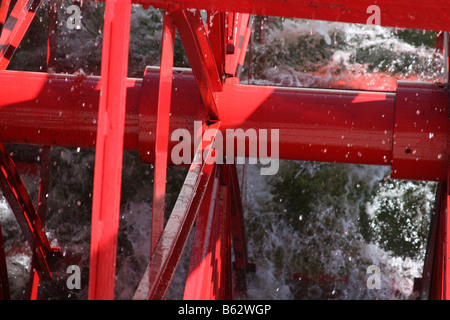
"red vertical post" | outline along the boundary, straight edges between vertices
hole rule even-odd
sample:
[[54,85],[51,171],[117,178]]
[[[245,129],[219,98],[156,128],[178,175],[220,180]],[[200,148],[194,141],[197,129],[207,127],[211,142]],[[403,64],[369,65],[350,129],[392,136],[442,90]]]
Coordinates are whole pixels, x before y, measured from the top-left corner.
[[236,165],[234,164],[228,165],[229,170],[231,210],[230,214],[231,224],[231,233],[233,245],[235,261],[235,270],[236,292],[241,298],[245,298],[247,295],[247,278],[248,256],[246,233],[245,229],[244,212],[242,203],[241,192],[239,186],[239,182]]
[[152,255],[164,230],[164,220],[165,202],[166,182],[168,153],[170,109],[172,90],[173,66],[175,27],[173,23],[172,18],[168,12],[165,12],[163,23],[162,45],[161,54],[160,72],[158,98],[156,132],[155,159],[153,193],[152,212],[151,243],[151,255]]
[[125,117],[125,103],[126,97],[125,82],[127,75],[131,4],[131,0],[108,0],[105,6],[104,31],[102,49],[101,88],[98,116],[94,178],[90,258],[89,299],[96,299],[109,300],[114,298],[114,291],[117,238],[120,208],[120,200],[122,173],[123,145]]
[[48,32],[47,45],[47,72],[51,71],[54,72],[56,71],[52,69],[54,69],[56,60],[57,34],[57,23],[58,5],[57,0],[49,0],[48,19],[48,27],[47,34]]
[[225,72],[227,75],[234,76],[238,73],[240,73],[240,69],[242,68],[243,64],[241,64],[245,58],[245,54],[247,50],[248,42],[250,38],[249,25],[249,14],[235,13],[234,15],[230,13],[229,17],[234,17],[227,22],[229,23],[228,28],[232,28],[231,32],[231,39],[229,39],[226,58],[225,67]]

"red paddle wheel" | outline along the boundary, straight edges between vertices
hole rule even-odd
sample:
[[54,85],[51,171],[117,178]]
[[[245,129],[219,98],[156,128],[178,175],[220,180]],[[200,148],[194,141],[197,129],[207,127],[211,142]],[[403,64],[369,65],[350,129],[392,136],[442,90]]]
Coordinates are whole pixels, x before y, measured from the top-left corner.
[[[248,263],[243,209],[236,165],[225,161],[217,150],[220,143],[217,136],[226,136],[227,129],[278,129],[279,158],[315,161],[387,165],[392,166],[392,178],[439,181],[439,191],[422,283],[427,298],[450,299],[449,199],[450,193],[450,173],[448,169],[448,125],[449,83],[398,82],[395,92],[312,89],[249,85],[239,83],[240,72],[244,62],[251,33],[253,15],[276,16],[366,24],[370,15],[367,10],[373,1],[243,0],[238,1],[200,0],[133,0],[134,4],[164,9],[160,68],[147,68],[142,79],[127,78],[130,26],[132,0],[107,0],[105,5],[101,69],[101,77],[6,70],[41,4],[40,0],[0,0],[0,186],[33,252],[33,270],[29,282],[29,298],[36,299],[39,279],[52,279],[49,263],[60,255],[59,249],[51,246],[45,231],[46,194],[48,187],[51,146],[95,147],[95,159],[90,256],[89,299],[114,299],[114,292],[123,149],[138,150],[141,161],[154,163],[154,179],[150,262],[134,295],[134,299],[164,299],[190,234],[196,224],[184,299],[229,299],[246,296]],[[417,0],[380,0],[375,3],[381,10],[381,26],[450,32],[450,3],[446,0],[436,0],[430,3]],[[200,142],[192,141],[192,162],[168,222],[164,222],[167,165],[173,162],[170,156],[176,144],[168,138],[178,128],[186,129],[192,136],[199,135]],[[42,145],[39,204],[35,207],[4,144],[8,143]],[[179,33],[192,70],[173,70],[175,29]],[[9,284],[3,245],[0,241],[0,298],[10,299]],[[49,23],[47,69],[54,63],[56,48],[56,23]],[[50,0],[49,21],[56,21],[55,0]],[[257,145],[269,147],[274,137],[260,138]],[[80,108],[81,99],[93,107],[89,110]],[[448,36],[444,42],[448,68]],[[428,139],[429,132],[433,132],[433,140]],[[197,128],[194,121],[202,122]]]

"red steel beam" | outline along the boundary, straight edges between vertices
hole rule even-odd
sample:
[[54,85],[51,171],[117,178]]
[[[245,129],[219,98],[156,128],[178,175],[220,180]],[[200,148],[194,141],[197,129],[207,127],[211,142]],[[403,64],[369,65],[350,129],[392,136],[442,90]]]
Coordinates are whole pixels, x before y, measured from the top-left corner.
[[188,274],[186,279],[183,300],[212,300],[213,296],[212,284],[213,274],[214,257],[211,246],[212,240],[213,221],[216,210],[215,210],[219,186],[219,176],[217,171],[213,176],[214,180],[210,182],[201,205],[196,221],[189,265]]
[[447,134],[449,130],[447,112],[448,114],[449,90],[447,85],[432,84],[426,83],[419,84],[400,81],[396,92],[395,123],[393,142],[393,156],[391,177],[398,179],[411,179],[422,180],[427,177],[434,175],[436,181],[446,181],[447,164],[446,163],[448,150],[447,143]]
[[[196,223],[187,279],[183,299],[195,300],[230,299],[234,296],[233,288],[240,298],[246,298],[246,277],[247,257],[245,233],[242,212],[237,212],[236,206],[240,201],[240,194],[233,180],[236,173],[236,165],[218,165],[218,172],[212,185],[209,189],[201,208]],[[231,248],[234,248],[236,282],[233,287],[231,257]],[[231,244],[232,236],[233,247]]]
[[21,41],[28,29],[42,0],[18,0],[4,26],[0,39],[0,70],[6,69],[14,53],[18,47]]
[[11,0],[0,0],[0,35],[1,37],[2,30],[6,20]]
[[230,189],[228,167],[227,165],[222,165],[219,173],[220,175],[220,181],[217,204],[217,212],[214,231],[216,232],[214,247],[214,254],[215,258],[214,265],[215,270],[212,284],[214,288],[214,294],[213,298],[217,300],[228,300],[232,299],[233,278],[232,275],[231,246],[230,223]]
[[4,196],[13,212],[36,258],[38,268],[41,278],[50,279],[52,275],[46,260],[47,256],[52,254],[55,250],[51,247],[50,243],[45,233],[40,219],[21,179],[14,165],[14,163],[4,145],[0,143],[0,186]]
[[450,3],[446,0],[437,0],[430,2],[426,2],[419,0],[363,0],[359,1],[355,0],[274,0],[270,1],[250,0],[234,0],[228,1],[216,0],[134,0],[135,3],[150,5],[160,8],[170,7],[180,9],[201,9],[209,11],[232,12],[238,12],[266,16],[274,16],[331,21],[366,24],[368,19],[372,14],[371,10],[368,14],[368,8],[373,5],[377,5],[380,9],[381,25],[389,27],[444,31],[450,31]]
[[226,52],[226,36],[225,26],[226,14],[221,12],[208,12],[207,23],[207,28],[208,36],[214,56],[216,62],[217,68],[219,75],[223,75],[224,73],[225,58]]
[[229,165],[228,168],[229,175],[231,208],[230,207],[231,231],[235,262],[236,293],[242,298],[246,298],[247,294],[247,277],[248,257],[247,242],[245,229],[244,214],[243,205],[242,207],[241,191],[239,186],[239,182],[236,165]]
[[441,182],[438,187],[435,204],[435,211],[431,223],[427,252],[425,259],[423,276],[421,284],[421,298],[435,300],[450,300],[450,287],[448,283],[450,275],[449,254],[449,216],[448,212],[450,194],[450,190],[448,186],[448,182]]
[[[230,53],[227,52],[225,65],[225,73],[228,75],[235,76],[240,73],[243,65],[243,63],[247,49],[248,42],[250,38],[250,30],[249,26],[250,20],[250,14],[234,13],[234,17],[232,27],[232,37],[231,42],[228,49],[226,50],[230,50]],[[231,12],[229,16],[233,15]]]
[[102,50],[101,91],[98,113],[98,126],[96,144],[91,235],[89,291],[88,298],[93,299],[109,300],[114,299],[114,292],[117,239],[119,221],[122,168],[125,117],[126,83],[130,29],[131,0],[111,0],[106,2]]
[[151,248],[150,253],[153,254],[155,249],[164,230],[164,218],[166,182],[168,155],[169,131],[170,109],[172,90],[173,66],[175,31],[175,27],[173,23],[172,17],[165,11],[163,25],[160,76],[159,80],[156,134],[154,175],[151,230]]
[[56,60],[57,38],[58,16],[57,18],[58,12],[58,0],[49,0],[48,17],[47,43],[47,72],[55,72],[54,67],[55,69]]
[[184,47],[187,56],[196,79],[205,108],[212,119],[218,119],[219,115],[217,109],[215,93],[222,91],[222,81],[221,74],[219,74],[215,58],[205,29],[203,20],[199,11],[181,10],[176,10],[172,12],[173,18]]
[[[40,181],[39,188],[37,213],[42,222],[43,226],[45,224],[47,205],[48,192],[50,173],[51,151],[51,146],[43,146],[41,153]],[[56,60],[57,36],[57,8],[58,10],[57,0],[50,0],[48,11],[48,28],[47,33],[48,37],[47,42],[47,72],[54,71]],[[33,254],[30,271],[30,276],[27,288],[27,298],[30,300],[35,300],[37,299],[39,284],[39,275],[36,268],[36,258]]]
[[[234,84],[224,84],[224,91],[218,95],[217,105],[221,114],[221,130],[224,135],[227,129],[279,129],[279,158],[284,159],[384,165],[391,165],[393,159],[394,141],[394,131],[398,140],[401,136],[401,126],[395,128],[396,116],[395,105],[403,102],[396,99],[396,93],[343,90],[288,88]],[[0,87],[8,87],[8,94],[0,98],[0,141],[6,142],[84,147],[95,147],[95,141],[99,91],[99,78],[88,77],[78,83],[77,77],[65,75],[50,75],[38,73],[2,71],[0,75]],[[148,73],[144,85],[140,79],[126,79],[127,94],[124,148],[132,150],[155,150],[155,134],[146,134],[146,140],[140,138],[139,132],[156,132],[156,99],[148,99],[147,113],[140,113],[140,96],[157,97],[158,73]],[[448,127],[443,112],[448,106],[448,91],[438,84],[413,82],[408,90],[400,85],[400,92],[414,92],[414,85],[419,91],[419,101],[415,98],[415,103],[401,108],[412,111],[411,118],[420,108],[420,123],[428,124],[426,128],[442,128],[425,137],[422,128],[407,127],[411,141],[400,140],[417,148],[421,146],[425,151],[429,135],[433,133],[432,140],[443,144],[443,136]],[[193,133],[195,120],[207,121],[193,75],[175,72],[173,81],[170,132],[179,128],[184,128]],[[446,146],[433,144],[432,153],[426,156],[429,166],[424,166],[421,172],[414,170],[415,158],[407,159],[409,171],[402,174],[403,178],[434,180],[446,179],[446,173],[437,174],[437,168],[443,168],[447,155]],[[169,153],[179,142],[169,141]],[[155,161],[151,154],[145,161]],[[439,150],[446,150],[440,157]],[[405,149],[399,149],[406,157]]]
[[134,300],[145,300],[164,299],[176,270],[189,235],[199,211],[211,177],[214,171],[215,163],[214,164],[215,154],[212,145],[221,123],[217,122],[208,127],[213,133],[210,140],[199,144],[195,157],[201,159],[203,162],[194,162],[190,167],[184,183],[161,238],[155,251],[133,297]]

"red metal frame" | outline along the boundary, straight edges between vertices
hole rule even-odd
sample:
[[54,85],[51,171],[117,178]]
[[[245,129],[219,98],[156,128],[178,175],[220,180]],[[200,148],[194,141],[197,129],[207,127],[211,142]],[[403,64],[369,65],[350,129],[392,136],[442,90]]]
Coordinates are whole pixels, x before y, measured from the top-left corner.
[[[450,299],[449,226],[450,175],[448,165],[448,119],[449,85],[399,82],[395,92],[378,92],[251,86],[238,83],[251,33],[253,15],[294,17],[365,24],[370,14],[366,11],[373,1],[311,1],[277,0],[269,2],[254,0],[227,1],[207,0],[107,0],[103,36],[101,77],[93,77],[5,71],[13,54],[31,23],[40,0],[19,0],[7,19],[10,1],[4,0],[0,3],[0,87],[9,91],[0,98],[0,143],[29,143],[42,145],[41,176],[38,209],[34,208],[6,148],[0,144],[1,171],[0,178],[2,190],[34,251],[33,264],[40,273],[31,272],[27,298],[36,299],[39,277],[52,277],[46,258],[58,251],[49,244],[44,229],[51,146],[56,145],[96,148],[93,200],[89,299],[113,299],[123,149],[138,150],[142,161],[155,163],[152,217],[151,259],[134,297],[138,299],[161,299],[165,297],[189,235],[195,224],[194,239],[184,297],[188,299],[230,299],[237,296],[246,298],[248,262],[243,209],[236,165],[210,163],[216,156],[211,140],[201,142],[197,150],[196,140],[192,141],[192,150],[204,161],[192,164],[172,213],[164,228],[164,205],[168,157],[176,143],[168,139],[176,128],[186,128],[194,137],[209,128],[216,134],[226,134],[227,129],[279,129],[279,157],[285,159],[392,165],[392,178],[440,181],[440,189],[422,286],[432,299]],[[131,2],[165,9],[160,68],[147,68],[142,79],[127,78],[128,50]],[[445,0],[437,0],[430,4],[418,0],[406,1],[379,0],[382,26],[450,31],[450,4]],[[56,54],[56,27],[55,0],[51,0],[49,17],[47,71],[53,71]],[[175,27],[180,36],[192,69],[173,72],[173,52]],[[0,242],[1,298],[9,298],[5,253]],[[203,122],[199,132],[194,132],[194,120]],[[199,9],[208,10],[205,25]],[[445,48],[448,69],[448,34],[446,34]],[[81,98],[91,109],[80,108]],[[268,148],[274,137],[270,136],[265,142]]]
[[173,62],[175,35],[175,28],[171,16],[166,12],[164,16],[162,42],[160,76],[159,83],[157,117],[155,152],[155,162],[153,191],[152,214],[151,243],[151,248],[150,253],[152,256],[164,229],[164,218],[166,182],[168,155],[170,108],[172,92]]
[[194,161],[190,167],[184,183],[164,231],[141,281],[134,296],[135,300],[148,299],[163,299],[166,294],[181,257],[189,235],[197,215],[210,179],[214,171],[215,164],[214,163],[215,154],[212,145],[219,128],[220,122],[216,122],[208,128],[215,131],[210,141],[202,141],[193,157],[202,159],[201,163]]
[[47,256],[54,254],[57,249],[52,248],[42,226],[42,223],[32,202],[9,154],[4,145],[0,143],[0,164],[1,168],[0,175],[0,186],[4,196],[8,202],[31,248],[33,253],[36,257],[37,269],[41,277],[47,279],[51,279],[51,272],[46,260]]
[[430,3],[419,0],[402,1],[380,0],[376,1],[370,0],[355,1],[329,0],[316,1],[312,0],[273,0],[269,2],[256,0],[231,0],[227,1],[217,0],[135,0],[134,3],[154,6],[160,8],[172,6],[178,9],[188,9],[192,8],[210,11],[248,13],[263,16],[274,16],[331,21],[366,24],[370,14],[367,13],[367,8],[375,4],[381,8],[381,25],[391,27],[428,30],[443,31],[450,31],[450,21],[449,17],[450,5],[447,0],[436,0]]
[[218,119],[219,115],[217,109],[215,93],[222,91],[222,78],[218,71],[215,58],[205,28],[203,20],[199,11],[183,10],[174,10],[172,14],[173,19],[182,40],[187,55],[197,82],[204,105],[208,113],[212,119]]
[[[114,292],[117,238],[120,208],[120,197],[122,173],[123,143],[125,121],[126,79],[128,67],[128,50],[130,26],[131,0],[111,0],[106,2],[103,36],[101,79],[101,92],[98,117],[94,179],[92,220],[89,289],[89,299],[114,299]],[[120,25],[115,21],[121,21]]]
[[18,0],[11,13],[4,24],[0,39],[0,70],[5,70],[10,62],[11,58],[16,50],[29,27],[35,15],[37,8],[40,6],[41,0],[35,0],[31,1],[25,0]]

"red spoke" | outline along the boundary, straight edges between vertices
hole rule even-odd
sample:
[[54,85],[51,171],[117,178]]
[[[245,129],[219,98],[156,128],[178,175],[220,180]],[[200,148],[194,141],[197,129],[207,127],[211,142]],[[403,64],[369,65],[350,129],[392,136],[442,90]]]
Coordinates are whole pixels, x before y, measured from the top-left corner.
[[126,91],[125,85],[127,74],[131,5],[131,0],[111,0],[106,2],[102,51],[101,90],[99,106],[94,178],[91,243],[89,290],[89,299],[114,299],[114,292],[117,238],[119,219],[122,170]]

